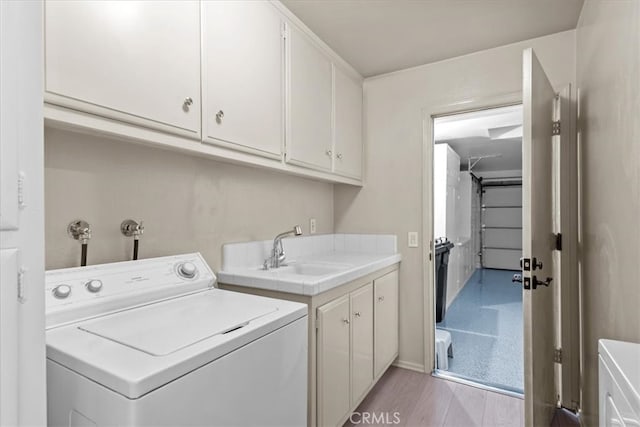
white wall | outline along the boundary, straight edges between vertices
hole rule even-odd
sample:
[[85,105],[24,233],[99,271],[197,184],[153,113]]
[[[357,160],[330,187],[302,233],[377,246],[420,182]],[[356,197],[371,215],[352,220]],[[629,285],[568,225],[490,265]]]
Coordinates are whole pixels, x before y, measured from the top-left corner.
[[88,259],[90,264],[118,261],[130,259],[132,242],[119,233],[120,222],[127,218],[145,221],[145,230],[140,246],[140,257],[149,257],[200,251],[215,271],[221,267],[221,244],[232,242],[269,239],[299,223],[307,235],[310,216],[317,219],[317,233],[333,232],[333,185],[273,172],[223,163],[100,137],[47,128],[45,132],[45,210],[46,265],[48,269],[75,266],[79,264],[80,244],[67,236],[66,227],[71,220],[79,218],[87,220],[93,226],[93,237],[89,244]]
[[577,31],[577,76],[580,93],[579,141],[581,154],[581,224],[583,240],[580,247],[583,287],[583,340],[585,363],[584,368],[583,406],[588,425],[597,425],[597,339],[604,338],[640,342],[640,227],[638,223],[640,216],[640,5],[637,0],[615,1],[588,1],[584,4]]
[[552,35],[381,76],[365,80],[365,127],[366,149],[365,186],[362,190],[337,184],[334,193],[335,213],[334,220],[336,232],[381,232],[397,234],[399,247],[403,257],[400,280],[400,360],[403,365],[424,370],[423,289],[423,264],[427,258],[422,249],[407,248],[407,231],[422,231],[423,199],[423,136],[422,109],[464,100],[502,95],[522,91],[522,50],[532,46],[554,85],[561,87],[575,81],[575,30]]
[[454,242],[458,239],[458,229],[456,221],[456,200],[458,195],[460,180],[459,181],[460,158],[448,144],[436,144],[434,148],[434,231],[434,238],[446,238]]
[[434,145],[434,235],[436,239],[444,237],[455,245],[450,251],[448,262],[448,271],[446,301],[446,307],[450,305],[471,275],[474,270],[473,243],[471,239],[471,176],[465,172],[460,172],[460,157],[448,144],[443,143]]

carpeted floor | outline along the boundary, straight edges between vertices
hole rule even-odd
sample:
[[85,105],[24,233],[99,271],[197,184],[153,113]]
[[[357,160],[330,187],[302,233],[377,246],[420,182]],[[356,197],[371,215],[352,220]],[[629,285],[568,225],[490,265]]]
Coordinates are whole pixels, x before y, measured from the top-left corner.
[[437,323],[436,328],[447,330],[451,333],[454,357],[449,360],[449,372],[482,383],[518,392],[523,392],[523,333],[522,288],[519,283],[512,283],[511,278],[517,271],[478,269],[456,297],[447,310],[443,322]]

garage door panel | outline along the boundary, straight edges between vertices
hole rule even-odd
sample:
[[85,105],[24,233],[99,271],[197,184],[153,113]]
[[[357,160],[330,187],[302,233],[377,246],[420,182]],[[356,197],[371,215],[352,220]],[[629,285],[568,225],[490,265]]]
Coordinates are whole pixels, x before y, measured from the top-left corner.
[[502,187],[483,187],[484,192],[483,195],[483,205],[488,207],[493,206],[522,206],[522,190],[521,186],[506,186]]
[[491,248],[505,248],[522,250],[522,229],[485,229],[483,236],[483,246]]
[[496,249],[487,249],[485,248],[483,252],[483,267],[488,268],[514,270],[520,270],[519,261],[522,255],[522,250]]
[[511,227],[522,228],[522,208],[483,208],[483,227],[499,227],[497,228]]

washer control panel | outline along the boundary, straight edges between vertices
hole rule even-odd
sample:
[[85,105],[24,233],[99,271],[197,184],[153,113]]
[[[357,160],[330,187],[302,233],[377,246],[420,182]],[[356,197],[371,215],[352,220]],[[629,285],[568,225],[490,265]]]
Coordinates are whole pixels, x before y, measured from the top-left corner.
[[90,266],[46,271],[45,297],[47,326],[63,323],[133,306],[210,288],[215,285],[216,277],[200,254],[190,254]]

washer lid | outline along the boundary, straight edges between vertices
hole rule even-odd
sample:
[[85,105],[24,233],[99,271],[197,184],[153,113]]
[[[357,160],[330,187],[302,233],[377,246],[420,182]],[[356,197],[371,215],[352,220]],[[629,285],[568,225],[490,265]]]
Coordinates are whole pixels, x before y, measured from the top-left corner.
[[213,336],[236,330],[245,326],[250,322],[275,312],[279,309],[263,299],[250,299],[240,306],[225,304],[226,300],[211,293],[205,293],[201,298],[193,299],[187,305],[180,299],[175,299],[116,314],[85,322],[78,326],[79,329],[154,356],[165,356]]
[[208,364],[307,315],[307,308],[305,304],[216,289],[212,289],[107,315],[93,319],[51,328],[46,331],[47,343],[47,357],[51,363],[56,363],[130,399],[136,399]]

